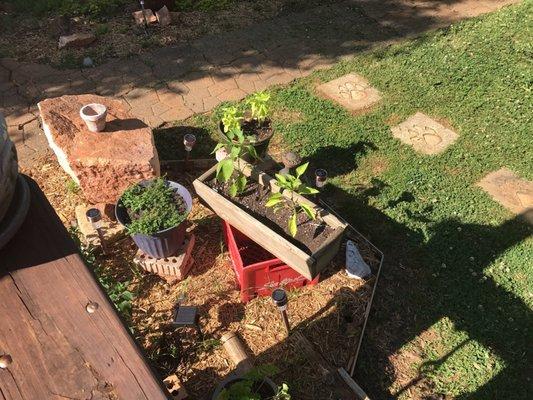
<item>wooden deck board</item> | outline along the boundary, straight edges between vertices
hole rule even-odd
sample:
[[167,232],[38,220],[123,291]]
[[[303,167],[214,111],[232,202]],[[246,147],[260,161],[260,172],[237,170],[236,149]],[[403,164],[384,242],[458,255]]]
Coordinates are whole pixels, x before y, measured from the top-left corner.
[[[82,261],[72,240],[43,194],[34,182],[30,181],[32,202],[28,216],[21,229],[8,245],[0,251],[0,354],[5,353],[12,355],[13,363],[6,369],[0,369],[0,400],[26,399],[115,399],[156,400],[169,398],[159,379],[155,376],[104,292],[97,283],[93,274]],[[92,315],[86,311],[86,305],[90,301],[98,303],[98,308]]]

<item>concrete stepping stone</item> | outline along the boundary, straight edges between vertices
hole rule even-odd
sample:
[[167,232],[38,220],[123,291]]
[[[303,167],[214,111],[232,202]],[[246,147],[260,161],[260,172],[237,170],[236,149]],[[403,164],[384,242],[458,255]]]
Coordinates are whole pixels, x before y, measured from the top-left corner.
[[502,168],[490,173],[476,184],[489,194],[493,199],[512,212],[518,214],[522,214],[529,210],[533,209],[533,182],[519,177],[512,171],[506,168]]
[[418,112],[398,125],[391,128],[392,133],[394,137],[399,139],[404,143],[413,147],[415,151],[423,154],[430,155],[438,154],[444,152],[449,146],[455,142],[458,137],[457,133],[449,129],[421,112]]
[[349,111],[356,114],[369,110],[382,99],[379,91],[371,86],[367,80],[361,76],[353,73],[351,73],[318,86],[317,90],[326,97],[338,103]]

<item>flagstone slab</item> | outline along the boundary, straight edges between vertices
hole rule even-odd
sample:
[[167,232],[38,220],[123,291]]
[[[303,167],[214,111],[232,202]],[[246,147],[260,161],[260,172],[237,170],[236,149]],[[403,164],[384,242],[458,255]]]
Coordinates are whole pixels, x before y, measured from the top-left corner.
[[[93,204],[102,203],[115,203],[119,197],[129,186],[142,180],[159,176],[160,170],[158,155],[155,146],[151,128],[128,112],[129,108],[123,102],[99,96],[87,94],[60,97],[41,101],[38,105],[45,134],[50,146],[55,153],[61,166],[79,185],[87,201]],[[103,132],[90,132],[79,114],[80,107],[92,103],[99,103],[107,106],[107,124]]]
[[423,154],[430,155],[438,154],[443,152],[458,139],[458,134],[421,112],[418,112],[398,125],[391,128],[392,133],[394,137],[399,139],[404,143],[413,147],[415,151]]
[[529,181],[518,176],[512,171],[506,168],[501,169],[490,173],[476,184],[489,194],[493,199],[512,212],[518,214],[522,214],[529,210],[533,209],[533,181]]
[[318,86],[317,90],[326,97],[338,103],[352,113],[360,113],[370,109],[382,99],[379,91],[371,86],[367,80],[363,77],[354,73],[350,73],[341,77]]

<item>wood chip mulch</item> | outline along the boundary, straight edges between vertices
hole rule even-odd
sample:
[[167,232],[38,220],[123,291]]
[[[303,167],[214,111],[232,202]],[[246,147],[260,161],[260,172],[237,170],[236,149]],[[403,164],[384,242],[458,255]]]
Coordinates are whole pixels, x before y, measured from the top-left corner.
[[[316,366],[309,363],[299,352],[294,339],[287,336],[278,311],[270,298],[257,298],[244,305],[241,301],[230,259],[224,244],[220,219],[195,199],[189,229],[194,231],[197,240],[192,254],[196,262],[185,280],[173,286],[156,276],[143,274],[132,262],[136,247],[128,237],[112,245],[112,253],[109,257],[97,256],[97,262],[106,273],[121,281],[130,281],[129,290],[135,294],[130,322],[133,332],[154,366],[164,376],[177,373],[192,399],[209,399],[213,389],[234,367],[219,341],[220,336],[227,331],[237,331],[257,364],[274,363],[281,371],[274,379],[277,383],[288,382],[293,399],[328,399],[336,390],[324,383]],[[303,333],[321,354],[335,367],[346,367],[357,346],[363,327],[366,307],[370,299],[380,261],[379,256],[363,238],[356,242],[365,260],[372,268],[373,276],[365,281],[348,278],[342,268],[344,261],[344,248],[323,275],[322,281],[315,286],[290,291],[288,312],[292,329]],[[24,171],[37,181],[67,227],[74,218],[74,207],[82,201],[81,193],[66,192],[65,185],[70,179],[53,159],[44,159],[32,171]],[[185,305],[197,305],[199,309],[203,338],[199,337],[193,329],[185,328],[177,330],[170,325],[174,307],[179,300]],[[189,175],[185,183],[190,189],[193,176]]]

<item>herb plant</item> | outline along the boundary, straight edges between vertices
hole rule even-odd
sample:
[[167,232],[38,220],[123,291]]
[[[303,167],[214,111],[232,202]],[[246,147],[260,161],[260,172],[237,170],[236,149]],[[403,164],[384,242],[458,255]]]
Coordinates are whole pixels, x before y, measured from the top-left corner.
[[247,101],[247,103],[250,107],[251,115],[252,119],[256,119],[259,123],[263,123],[268,115],[269,109],[268,105],[271,95],[263,91],[262,92],[258,92],[251,96]]
[[223,109],[222,121],[224,133],[228,133],[230,131],[242,128],[241,127],[241,121],[243,118],[242,112],[237,109],[237,107],[231,106],[232,107],[227,107]]
[[297,217],[300,212],[304,212],[310,219],[314,220],[316,217],[316,213],[314,209],[308,205],[300,202],[294,198],[294,193],[305,195],[320,193],[315,189],[307,186],[302,182],[300,178],[305,172],[309,163],[305,163],[296,168],[296,175],[286,174],[284,175],[276,174],[276,180],[281,189],[290,191],[290,197],[286,197],[280,192],[276,193],[272,193],[266,203],[266,207],[274,207],[274,211],[276,211],[280,208],[288,208],[293,211],[288,221],[288,228],[291,236],[295,237],[297,233]]
[[254,368],[242,377],[242,380],[236,382],[222,391],[216,400],[291,400],[291,398],[288,385],[284,383],[281,387],[279,387],[275,395],[266,399],[260,396],[259,391],[264,379],[272,376],[279,372],[278,368],[272,365],[263,365]]
[[128,225],[127,228],[129,234],[140,234],[151,235],[158,232],[178,225],[185,220],[187,214],[184,200],[171,188],[167,184],[163,178],[157,178],[150,182],[145,186],[137,184],[125,191],[121,198],[122,203],[128,211],[131,221]]
[[235,163],[239,165],[241,157],[247,154],[258,160],[257,152],[251,144],[247,143],[244,134],[240,126],[227,132],[227,139],[217,145],[213,151],[215,153],[222,148],[226,149],[228,156],[222,160],[218,162],[216,169],[216,178],[218,182],[228,184],[228,192],[232,198],[243,192],[247,183],[247,178],[242,172],[240,168],[235,169]]

